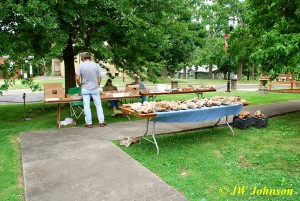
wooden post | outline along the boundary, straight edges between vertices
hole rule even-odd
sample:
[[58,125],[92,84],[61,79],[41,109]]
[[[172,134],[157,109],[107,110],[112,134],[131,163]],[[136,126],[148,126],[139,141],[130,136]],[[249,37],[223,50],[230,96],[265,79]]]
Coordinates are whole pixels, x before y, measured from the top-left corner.
[[123,76],[122,77],[124,83],[125,81],[125,71],[123,66]]
[[291,74],[291,88],[293,91],[294,79],[294,74]]
[[270,80],[268,86],[269,84],[269,90],[271,90],[272,86],[272,80]]

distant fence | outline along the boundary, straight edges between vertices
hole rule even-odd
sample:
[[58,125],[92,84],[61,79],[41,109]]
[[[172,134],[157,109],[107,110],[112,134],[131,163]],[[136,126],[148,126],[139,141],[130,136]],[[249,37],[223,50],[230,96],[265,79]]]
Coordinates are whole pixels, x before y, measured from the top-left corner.
[[274,80],[270,80],[270,76],[260,76],[259,79],[261,81],[267,80],[268,88],[269,86],[269,91],[271,91],[273,85],[282,85],[280,84],[290,85],[290,89],[292,90],[297,87],[295,86],[298,84],[300,84],[300,81],[294,79],[294,74],[279,74]]

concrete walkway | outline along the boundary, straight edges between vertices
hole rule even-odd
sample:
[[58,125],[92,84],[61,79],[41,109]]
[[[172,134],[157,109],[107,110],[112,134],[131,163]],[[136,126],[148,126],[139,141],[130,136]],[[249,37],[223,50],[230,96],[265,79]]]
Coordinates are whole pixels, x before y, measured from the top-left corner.
[[[134,200],[165,201],[174,201],[187,200],[177,191],[171,187],[150,171],[137,162],[112,143],[111,141],[122,135],[133,136],[139,136],[145,132],[145,120],[140,121],[116,123],[103,128],[97,127],[90,129],[81,127],[60,129],[49,131],[38,131],[22,133],[20,137],[22,156],[23,170],[25,189],[25,196],[27,201],[80,201],[87,200],[91,201],[108,200],[116,201],[121,200],[130,201]],[[249,106],[244,108],[252,113],[259,109],[265,114],[272,116],[295,111],[300,111],[300,100],[274,104],[254,106]],[[213,125],[216,121],[192,124],[173,124],[157,123],[157,133],[171,133],[202,128]]]

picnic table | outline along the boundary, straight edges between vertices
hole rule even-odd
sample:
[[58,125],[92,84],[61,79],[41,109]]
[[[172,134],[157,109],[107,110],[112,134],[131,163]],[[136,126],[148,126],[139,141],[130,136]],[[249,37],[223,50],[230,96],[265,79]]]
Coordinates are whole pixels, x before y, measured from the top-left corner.
[[[45,99],[44,102],[48,104],[57,104],[57,123],[59,128],[61,127],[61,123],[60,125],[61,119],[61,105],[64,104],[68,104],[76,102],[81,102],[84,100],[81,98],[77,99],[73,99],[69,97],[67,98],[55,98]],[[119,96],[111,97],[101,97],[101,100],[116,100],[129,99],[140,98],[140,96],[138,95],[131,95],[123,96],[117,95]]]
[[180,90],[158,91],[153,90],[151,91],[145,90],[140,91],[141,94],[149,97],[149,100],[153,100],[159,95],[168,95],[183,94],[192,93],[196,94],[199,99],[199,96],[200,94],[203,99],[203,93],[208,92],[214,92],[217,90],[214,88],[209,88],[205,89],[198,90],[194,90],[178,91]]
[[59,99],[54,98],[50,99],[45,99],[44,102],[48,104],[57,104],[57,124],[60,129],[61,125],[60,123],[61,121],[61,104],[66,104],[66,103],[68,104],[74,102],[82,102],[82,100],[72,100],[71,98],[67,98]]

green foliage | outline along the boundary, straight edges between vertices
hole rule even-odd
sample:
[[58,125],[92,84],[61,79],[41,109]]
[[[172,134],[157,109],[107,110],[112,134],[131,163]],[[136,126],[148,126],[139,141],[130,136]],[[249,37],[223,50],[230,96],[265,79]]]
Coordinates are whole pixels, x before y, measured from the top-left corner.
[[[120,0],[112,1],[90,1],[86,0],[78,1],[64,1],[60,0],[52,1],[25,1],[17,2],[10,0],[5,2],[1,2],[0,25],[2,28],[0,35],[1,54],[12,55],[14,62],[18,58],[25,58],[29,55],[34,55],[37,60],[54,58],[63,59],[65,62],[66,90],[75,85],[74,76],[74,56],[81,52],[88,51],[95,55],[95,60],[109,60],[117,66],[131,75],[135,74],[146,73],[145,67],[150,62],[158,62],[167,61],[172,68],[176,68],[178,63],[188,58],[192,44],[192,38],[188,31],[180,32],[179,25],[184,30],[187,25],[182,23],[182,19],[190,19],[191,14],[189,11],[188,2],[176,0],[155,1],[153,0],[145,1],[141,0],[129,1]],[[172,61],[173,54],[164,54],[174,49],[182,50],[184,54],[176,55],[181,61]]]
[[299,64],[300,60],[298,55],[299,53],[299,48],[298,44],[300,41],[298,41],[298,34],[292,35],[282,34],[275,30],[273,30],[261,36],[261,42],[256,52],[252,55],[254,59],[262,65],[262,71],[268,72],[272,69],[274,71],[278,73],[299,73]]
[[[39,84],[34,82],[33,78],[32,77],[24,78],[23,75],[20,74],[20,70],[22,69],[28,72],[29,72],[29,64],[24,62],[26,61],[24,60],[19,60],[19,62],[14,62],[11,60],[5,60],[4,64],[2,65],[0,65],[0,68],[1,74],[3,78],[3,82],[0,86],[0,95],[2,95],[3,91],[8,90],[8,88],[13,86],[16,82],[16,79],[20,80],[22,84],[29,87],[32,91],[41,90],[41,88]],[[12,79],[10,78],[12,77],[16,77],[18,78]]]
[[261,65],[264,72],[268,72],[272,69],[276,74],[281,73],[300,73],[299,62],[299,21],[300,17],[299,12],[300,3],[296,0],[284,1],[273,1],[271,5],[268,1],[261,1],[255,0],[253,1],[247,1],[247,8],[250,15],[248,21],[249,28],[252,32],[259,40],[255,51],[252,56],[256,63]]
[[[53,58],[63,59],[65,61],[66,89],[75,85],[74,76],[74,56],[83,51],[88,51],[94,54],[96,60],[103,60],[113,62],[118,69],[123,71],[132,76],[138,73],[154,83],[162,76],[171,76],[178,70],[188,65],[200,65],[217,64],[221,72],[227,72],[228,59],[223,53],[223,40],[224,33],[229,33],[227,22],[229,16],[234,16],[237,21],[238,26],[233,29],[228,40],[232,71],[238,71],[238,67],[243,67],[244,74],[263,72],[269,72],[272,68],[275,73],[293,73],[297,74],[300,70],[299,63],[299,44],[300,38],[299,13],[299,4],[297,0],[282,1],[276,0],[271,3],[267,0],[259,1],[216,0],[210,5],[207,1],[153,0],[146,1],[142,0],[91,1],[87,0],[75,1],[64,1],[60,0],[50,1],[17,1],[9,0],[0,2],[0,39],[0,55],[11,55],[10,60],[15,62],[15,71],[28,68],[28,64],[22,64],[29,55],[34,55],[34,65],[46,66],[44,61],[41,65],[41,60],[48,62]],[[8,78],[0,88],[0,92],[15,84],[9,79],[14,73],[5,65],[0,67]]]
[[[194,54],[190,61],[190,65],[211,65],[216,64],[218,67],[220,72],[227,72],[228,60],[228,56],[224,52],[224,34],[229,33],[228,20],[228,16],[235,16],[235,18],[239,20],[238,24],[242,24],[245,13],[244,3],[241,1],[230,0],[232,1],[212,1],[213,4],[208,4],[207,1],[193,1],[194,13],[193,19],[198,22],[199,26],[198,34],[203,36],[201,39],[200,37],[196,40],[196,44],[199,46],[194,52]],[[238,58],[241,58],[243,54],[239,51],[245,51],[239,44],[232,42],[229,38],[229,48],[231,50],[231,46],[235,47],[239,50],[232,53],[229,49],[230,54],[238,57],[232,57],[232,71],[236,71]],[[242,44],[245,39],[241,40],[237,40]]]
[[228,39],[229,46],[229,50],[228,50],[232,56],[233,57],[234,57],[236,61],[242,61],[246,63],[250,63],[250,55],[256,45],[255,39],[251,34],[247,28],[237,27],[230,33],[230,37]]
[[223,46],[224,42],[223,38],[214,37],[212,38],[206,38],[202,39],[202,47],[196,50],[194,55],[191,60],[191,64],[189,65],[217,65],[220,71],[224,70],[224,69],[220,67],[226,67],[225,70],[226,72],[227,68],[227,55],[224,54],[224,50]]

